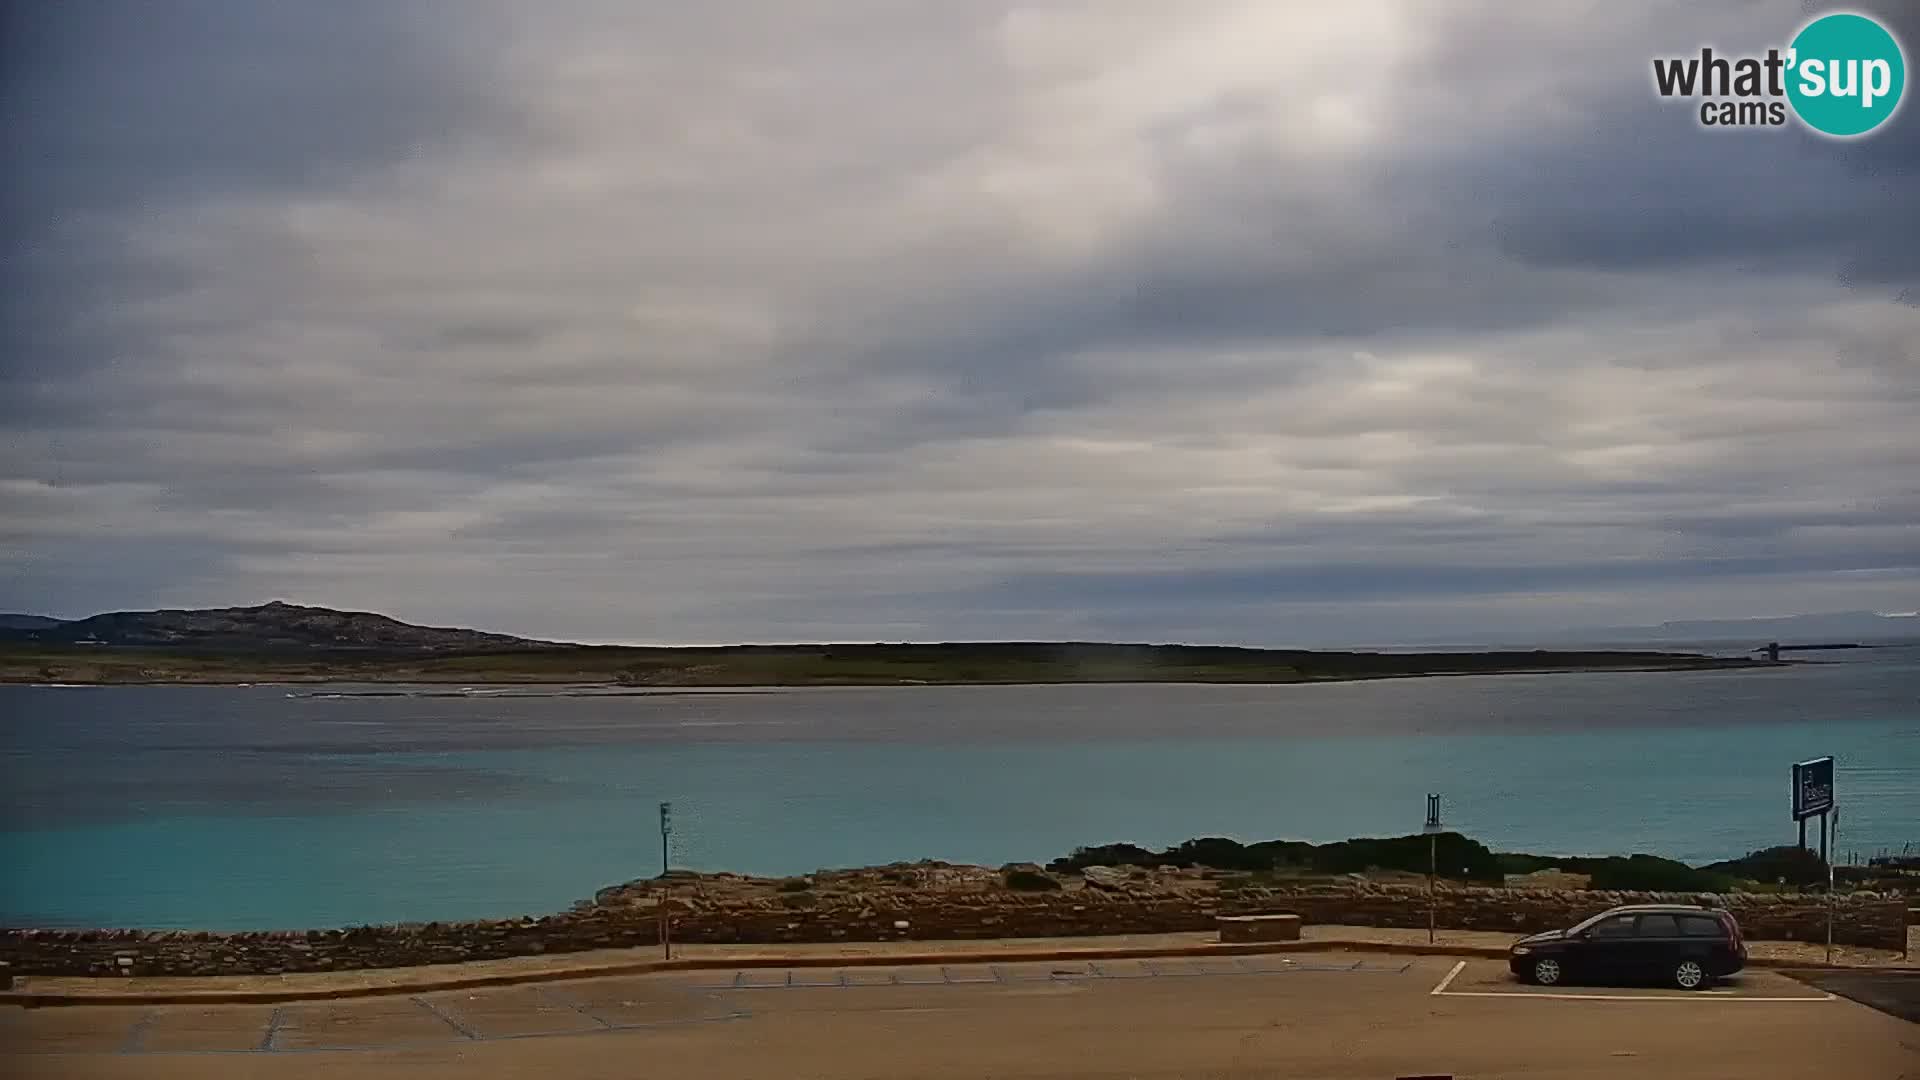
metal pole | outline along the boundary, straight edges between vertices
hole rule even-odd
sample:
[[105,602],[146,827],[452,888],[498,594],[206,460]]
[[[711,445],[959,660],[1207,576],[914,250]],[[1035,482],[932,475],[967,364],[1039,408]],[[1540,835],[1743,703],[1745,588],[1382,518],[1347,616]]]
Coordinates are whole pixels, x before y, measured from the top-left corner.
[[1805,852],[1807,848],[1806,837],[1806,819],[1803,817],[1798,820],[1798,829],[1799,835],[1798,846],[1800,851]]
[[1436,938],[1436,913],[1435,880],[1437,869],[1437,834],[1430,834],[1430,867],[1428,884],[1429,904],[1429,944],[1435,943]]
[[[1835,877],[1833,865],[1829,862],[1827,866],[1828,881],[1827,912],[1827,937],[1826,960],[1829,965],[1833,962],[1833,928],[1835,909]],[[1823,855],[1827,847],[1826,840],[1833,828],[1828,827],[1825,814],[1823,814]],[[1837,827],[1837,806],[1834,820],[1833,827]]]
[[1433,944],[1436,939],[1437,911],[1436,885],[1437,869],[1437,836],[1442,829],[1440,809],[1441,795],[1428,793],[1427,818],[1422,830],[1429,836],[1429,864],[1428,887],[1429,911],[1429,943]]
[[662,865],[661,875],[662,887],[660,907],[659,935],[665,959],[671,959],[670,930],[670,919],[671,879],[668,875],[669,867],[669,838],[671,830],[671,803],[663,802],[659,804]]

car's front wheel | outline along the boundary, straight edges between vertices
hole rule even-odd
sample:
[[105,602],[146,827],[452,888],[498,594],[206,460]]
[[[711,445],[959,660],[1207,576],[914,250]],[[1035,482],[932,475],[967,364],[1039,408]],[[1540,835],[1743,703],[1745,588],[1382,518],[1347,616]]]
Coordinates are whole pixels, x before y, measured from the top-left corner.
[[1547,986],[1559,985],[1564,977],[1564,971],[1560,961],[1551,957],[1542,957],[1535,960],[1529,970],[1530,981],[1538,985]]
[[1698,990],[1707,987],[1711,981],[1701,962],[1691,959],[1679,961],[1673,972],[1672,981],[1676,987],[1683,990]]

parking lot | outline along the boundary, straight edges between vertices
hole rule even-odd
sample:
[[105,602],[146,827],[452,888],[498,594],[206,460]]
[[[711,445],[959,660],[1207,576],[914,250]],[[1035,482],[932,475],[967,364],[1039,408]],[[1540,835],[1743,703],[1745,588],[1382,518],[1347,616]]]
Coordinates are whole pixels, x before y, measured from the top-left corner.
[[0,1071],[11,1077],[299,1077],[325,1075],[436,1077],[929,1077],[1208,1076],[1387,1077],[1407,1075],[1596,1077],[1634,1075],[1920,1078],[1920,1027],[1771,972],[1751,972],[1706,993],[1620,987],[1542,989],[1515,984],[1497,960],[1326,953],[1285,956],[892,967],[752,968],[610,978],[468,991],[269,1006],[80,1007],[6,1011],[0,1018]]

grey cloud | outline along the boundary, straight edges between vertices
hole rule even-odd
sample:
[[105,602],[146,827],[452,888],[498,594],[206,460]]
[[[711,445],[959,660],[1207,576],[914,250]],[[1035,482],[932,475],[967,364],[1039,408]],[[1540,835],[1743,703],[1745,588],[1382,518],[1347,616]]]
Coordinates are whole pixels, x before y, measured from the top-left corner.
[[[1906,104],[1885,129],[1866,139],[1836,143],[1798,128],[1706,133],[1695,124],[1686,104],[1657,101],[1649,89],[1628,82],[1590,106],[1584,125],[1540,132],[1512,154],[1488,161],[1480,176],[1498,247],[1529,264],[1628,270],[1659,267],[1699,267],[1708,272],[1754,274],[1828,273],[1847,286],[1880,287],[1897,294],[1920,276],[1920,255],[1906,238],[1920,233],[1920,211],[1907,193],[1920,178],[1920,115]],[[1778,4],[1767,21],[1753,16],[1740,21],[1746,49],[1782,45],[1799,22]],[[1920,16],[1909,4],[1861,4],[1907,42],[1920,41]],[[1677,30],[1663,45],[1649,38],[1659,55],[1685,55],[1705,42],[1685,39]]]
[[197,5],[156,29],[106,5],[27,16],[5,78],[30,166],[8,182],[4,311],[6,500],[28,524],[0,535],[8,574],[0,606],[55,610],[290,597],[548,636],[664,640],[890,636],[1272,636],[1265,620],[1289,612],[1343,635],[1551,621],[1553,599],[1578,596],[1612,623],[1740,613],[1770,596],[1840,608],[1865,603],[1850,571],[1876,571],[1884,596],[1919,589],[1910,412],[1920,388],[1910,284],[1915,112],[1882,137],[1844,146],[1777,132],[1713,138],[1651,98],[1647,59],[1731,27],[1760,43],[1798,15],[1790,3],[1595,10],[1582,28],[1480,4],[1406,5],[1394,19],[1407,54],[1377,85],[1348,86],[1369,124],[1313,126],[1313,91],[1212,41],[1203,71],[1181,66],[1182,37],[1251,14],[1203,7],[1134,35],[1110,5],[1021,13],[961,5],[800,10],[579,4],[565,11],[469,5]]
[[1322,562],[1306,566],[1203,572],[1134,572],[1123,575],[1054,574],[1020,577],[1004,582],[1006,592],[1045,606],[1124,606],[1132,600],[1174,600],[1187,604],[1261,604],[1277,600],[1314,601],[1549,592],[1555,590],[1825,572],[1869,570],[1920,571],[1920,560],[1910,546],[1869,548],[1817,558],[1766,556],[1507,565],[1445,565],[1386,562]]
[[345,0],[320,7],[286,0],[194,0],[170,5],[163,15],[109,0],[80,0],[74,3],[8,5],[5,40],[5,89],[0,117],[16,142],[7,201],[18,210],[64,221],[79,213],[151,209],[159,201],[278,190],[334,190],[370,167],[398,162],[441,143],[489,132],[523,138],[530,134],[511,103],[490,93],[482,70],[458,71],[462,47],[487,51],[483,20],[460,19],[463,5]]
[[250,545],[202,538],[171,539],[144,535],[121,538],[62,536],[56,544],[29,550],[24,557],[9,559],[0,579],[9,610],[29,610],[66,618],[80,618],[103,611],[142,606],[127,597],[188,596],[221,593],[230,581],[232,558],[249,550]]
[[463,5],[355,0],[318,6],[280,0],[186,0],[158,13],[114,0],[83,0],[67,4],[7,4],[0,39],[0,127],[9,133],[8,167],[0,184],[0,237],[10,254],[0,269],[0,339],[18,383],[1,410],[38,416],[63,407],[57,383],[76,369],[155,361],[137,329],[116,327],[108,313],[130,306],[179,300],[243,268],[143,256],[126,242],[130,228],[173,208],[338,192],[421,155],[476,141],[538,145],[539,133],[515,104],[495,94],[476,59],[498,47],[484,20],[459,18]]
[[419,336],[411,343],[419,349],[478,347],[524,347],[538,344],[552,332],[552,328],[533,320],[484,320],[468,322],[456,322],[435,328]]

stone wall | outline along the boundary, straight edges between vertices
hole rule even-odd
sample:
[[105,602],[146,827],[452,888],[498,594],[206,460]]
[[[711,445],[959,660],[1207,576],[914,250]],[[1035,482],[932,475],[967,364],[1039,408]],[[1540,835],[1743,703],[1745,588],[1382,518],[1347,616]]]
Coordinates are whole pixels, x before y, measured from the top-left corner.
[[[1419,928],[1427,925],[1427,896],[1422,888],[1384,884],[1172,894],[1130,890],[908,892],[819,896],[800,891],[779,897],[717,902],[690,898],[669,900],[676,942],[758,943],[1074,936],[1212,930],[1216,914],[1297,913],[1307,923]],[[657,944],[658,898],[615,906],[591,906],[540,919],[369,927],[335,931],[223,933],[152,931],[0,930],[0,958],[17,974],[154,975],[270,974],[422,965]],[[1694,902],[1694,896],[1444,887],[1436,894],[1437,922],[1441,928],[1521,933],[1563,927],[1619,903]],[[1825,941],[1826,910],[1820,897],[1738,894],[1704,899],[1735,912],[1749,940]],[[1907,901],[1897,896],[1853,894],[1840,898],[1833,932],[1837,943],[1897,950],[1905,946]]]

